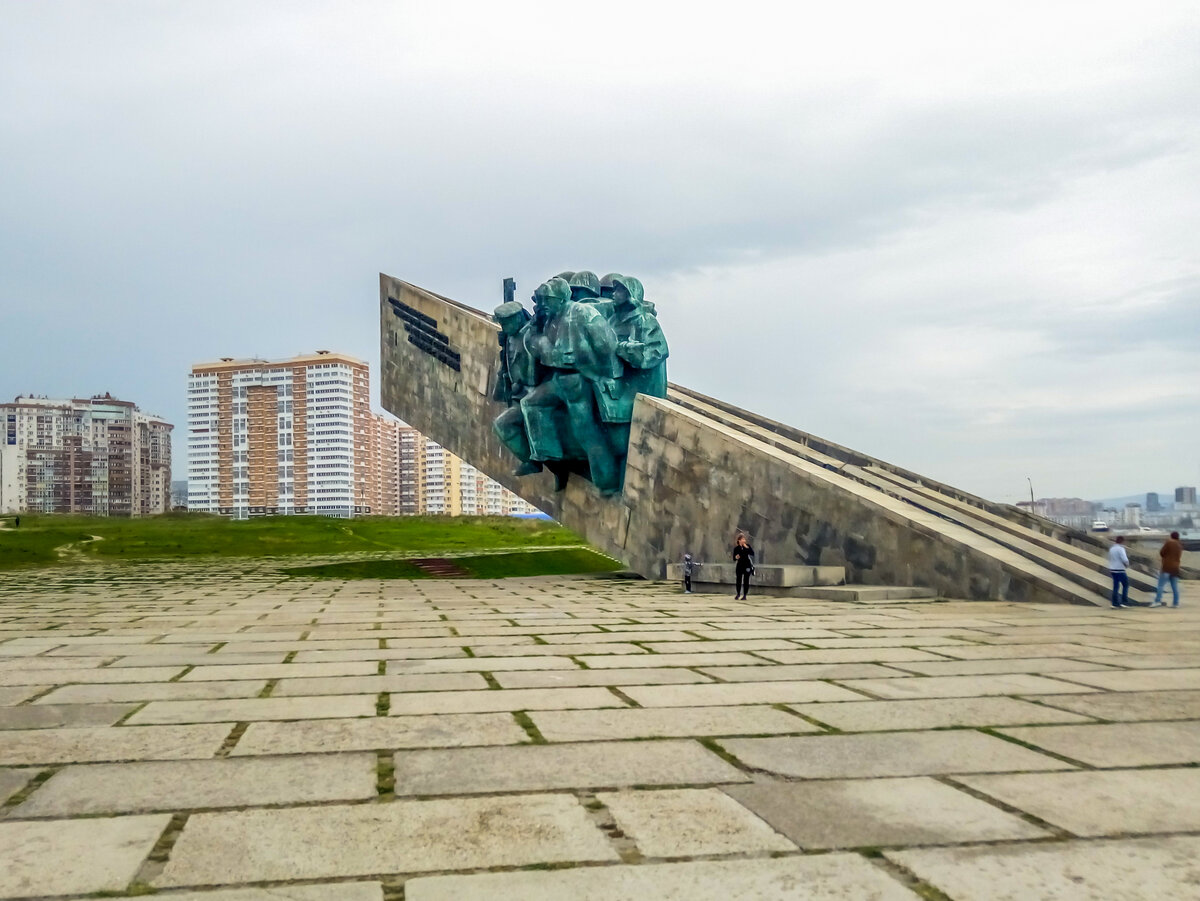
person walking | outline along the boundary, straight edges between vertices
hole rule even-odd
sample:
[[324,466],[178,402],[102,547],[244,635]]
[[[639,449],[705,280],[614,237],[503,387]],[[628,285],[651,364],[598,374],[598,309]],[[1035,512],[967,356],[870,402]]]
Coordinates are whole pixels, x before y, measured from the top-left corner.
[[736,580],[735,599],[745,600],[748,593],[750,575],[754,574],[754,551],[747,541],[744,534],[739,534],[736,539],[732,554],[735,565],[735,574]]
[[1124,536],[1117,536],[1114,544],[1108,552],[1108,568],[1113,581],[1111,604],[1114,608],[1131,606],[1128,599],[1129,582],[1127,572],[1129,560],[1124,544],[1125,540]]
[[684,553],[682,560],[682,571],[685,593],[692,594],[692,577],[696,569],[701,565],[695,562],[692,553]]
[[1155,607],[1165,606],[1162,601],[1165,584],[1169,581],[1172,589],[1173,597],[1172,607],[1180,607],[1180,598],[1178,580],[1180,575],[1182,562],[1182,545],[1179,539],[1179,532],[1175,531],[1170,534],[1170,538],[1165,541],[1159,553],[1161,561],[1160,571],[1158,579],[1155,599],[1150,606]]

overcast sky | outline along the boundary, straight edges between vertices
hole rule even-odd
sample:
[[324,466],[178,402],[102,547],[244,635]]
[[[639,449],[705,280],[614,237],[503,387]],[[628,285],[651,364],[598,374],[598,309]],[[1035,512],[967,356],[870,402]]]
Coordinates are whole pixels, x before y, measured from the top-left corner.
[[642,278],[671,342],[671,379],[998,501],[1027,498],[1029,476],[1039,496],[1112,496],[1200,483],[1200,4],[1184,2],[827,3],[485,2],[164,2],[0,0],[0,398],[28,392],[62,396],[111,391],[177,423],[177,478],[184,478],[185,388],[190,363],[226,356],[279,357],[329,347],[378,362],[378,273],[382,271],[489,311],[500,299],[501,278],[515,275],[521,297],[560,269],[619,270]]

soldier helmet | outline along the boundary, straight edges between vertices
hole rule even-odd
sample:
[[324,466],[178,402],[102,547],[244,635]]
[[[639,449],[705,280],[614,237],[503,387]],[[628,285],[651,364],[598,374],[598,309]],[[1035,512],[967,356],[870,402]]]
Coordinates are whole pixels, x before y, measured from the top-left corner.
[[600,294],[602,298],[611,299],[614,280],[621,277],[619,273],[612,272],[605,275],[600,278]]
[[568,281],[572,289],[572,293],[578,300],[582,296],[593,298],[600,298],[600,283],[598,277],[591,271],[577,271]]
[[577,274],[573,271],[562,271],[554,277],[560,278],[568,282]]
[[613,281],[614,286],[618,284],[625,288],[632,300],[636,303],[642,302],[644,295],[644,289],[642,284],[639,279],[631,276],[617,275]]
[[536,289],[534,296],[535,300],[553,297],[565,301],[569,299],[571,295],[571,288],[567,281],[559,277],[553,277],[545,282]]
[[521,304],[514,301],[510,301],[497,306],[494,311],[494,316],[498,323],[506,320],[520,317],[529,318],[528,312]]

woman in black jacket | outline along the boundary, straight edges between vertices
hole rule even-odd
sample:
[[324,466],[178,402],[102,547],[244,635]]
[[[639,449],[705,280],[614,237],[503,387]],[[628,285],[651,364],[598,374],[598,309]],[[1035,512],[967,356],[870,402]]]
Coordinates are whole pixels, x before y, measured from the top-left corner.
[[743,534],[739,534],[732,552],[732,556],[735,563],[736,583],[735,599],[745,600],[748,592],[750,575],[754,572],[754,551]]

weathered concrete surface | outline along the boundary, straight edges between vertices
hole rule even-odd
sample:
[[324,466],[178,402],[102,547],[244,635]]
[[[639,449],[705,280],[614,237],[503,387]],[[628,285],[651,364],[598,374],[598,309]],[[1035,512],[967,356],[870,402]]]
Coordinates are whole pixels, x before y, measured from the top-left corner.
[[796,850],[796,845],[782,836],[745,808],[717,789],[673,789],[675,790],[603,792],[596,797],[612,814],[617,825],[632,838],[645,856],[662,858]]
[[1036,898],[1076,901],[1142,901],[1196,897],[1200,889],[1195,863],[1200,852],[1200,837],[1179,837],[1135,840],[1064,843],[886,852],[887,856],[958,901],[1026,901]]
[[915,845],[1044,838],[1051,833],[929,778],[829,781],[782,784],[771,782],[725,787],[724,791],[804,848],[812,849]]
[[20,898],[37,896],[77,894],[123,890],[139,869],[144,859],[169,823],[169,815],[157,815],[68,821],[26,822],[0,822],[0,898]]
[[365,875],[389,872],[416,872],[568,861],[616,861],[619,856],[587,818],[584,810],[569,794],[540,796],[401,801],[388,805],[339,806],[199,814],[189,820],[162,875],[155,881],[158,886],[216,885],[246,882]]
[[406,901],[461,901],[466,898],[484,898],[494,901],[643,901],[779,901],[801,897],[815,901],[849,901],[854,898],[875,901],[917,901],[920,897],[858,856],[833,854],[813,857],[737,862],[697,862],[565,871],[549,873],[520,873],[441,877],[411,880],[406,887]]

